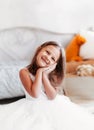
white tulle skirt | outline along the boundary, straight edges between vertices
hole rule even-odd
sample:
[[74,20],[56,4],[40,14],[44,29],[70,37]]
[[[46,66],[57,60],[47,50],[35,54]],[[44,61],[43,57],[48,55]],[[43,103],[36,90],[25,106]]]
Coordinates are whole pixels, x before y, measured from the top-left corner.
[[0,105],[0,130],[94,130],[94,116],[85,110],[85,108],[83,108],[73,103],[65,96],[57,95],[55,99],[53,100],[48,100],[45,98],[42,100],[34,100],[27,98],[22,99],[13,103],[12,103],[5,105]]

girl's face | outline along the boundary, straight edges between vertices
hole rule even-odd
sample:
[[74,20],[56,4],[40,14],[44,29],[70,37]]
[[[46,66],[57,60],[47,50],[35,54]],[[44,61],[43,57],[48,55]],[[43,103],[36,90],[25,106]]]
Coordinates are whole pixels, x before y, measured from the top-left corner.
[[36,58],[37,62],[36,62],[39,67],[46,67],[52,65],[57,62],[60,56],[60,52],[59,48],[52,45],[49,45],[47,46],[42,49],[41,49]]

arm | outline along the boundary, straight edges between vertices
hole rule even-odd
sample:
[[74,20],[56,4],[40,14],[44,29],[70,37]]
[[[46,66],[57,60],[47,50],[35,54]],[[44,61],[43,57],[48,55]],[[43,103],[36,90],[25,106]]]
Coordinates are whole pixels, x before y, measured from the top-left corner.
[[50,99],[51,100],[55,98],[57,93],[56,89],[52,86],[48,78],[47,73],[46,75],[44,71],[43,74],[43,82],[46,93],[46,94],[49,100]]
[[41,88],[42,80],[42,70],[40,69],[38,69],[36,74],[34,82],[32,80],[27,69],[21,69],[19,73],[21,81],[23,85],[26,90],[31,96],[36,98],[39,97]]
[[57,91],[53,85],[52,87],[52,83],[51,85],[50,81],[48,77],[48,74],[53,70],[55,70],[53,69],[57,66],[55,65],[57,64],[53,65],[50,67],[48,67],[48,69],[44,71],[43,70],[43,75],[42,80],[43,78],[43,84],[48,98],[52,100],[53,99],[56,97]]

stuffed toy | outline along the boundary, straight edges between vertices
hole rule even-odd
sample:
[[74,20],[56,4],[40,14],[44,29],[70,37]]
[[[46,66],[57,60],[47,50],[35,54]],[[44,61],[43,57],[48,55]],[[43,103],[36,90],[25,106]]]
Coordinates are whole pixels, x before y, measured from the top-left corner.
[[85,76],[93,75],[94,77],[94,68],[93,70],[94,66],[94,59],[89,59],[91,60],[87,60],[79,61],[80,62],[75,61],[67,62],[66,65],[66,73],[67,75],[65,76],[78,76],[76,75],[80,76],[84,75]]
[[78,34],[75,36],[74,36],[72,40],[65,49],[66,55],[66,60],[67,62],[72,61],[82,61],[82,59],[79,55],[79,52],[80,46],[86,42],[86,39],[80,35]]
[[88,64],[86,65],[82,64],[84,65],[79,65],[76,69],[76,74],[79,76],[94,76],[94,65]]

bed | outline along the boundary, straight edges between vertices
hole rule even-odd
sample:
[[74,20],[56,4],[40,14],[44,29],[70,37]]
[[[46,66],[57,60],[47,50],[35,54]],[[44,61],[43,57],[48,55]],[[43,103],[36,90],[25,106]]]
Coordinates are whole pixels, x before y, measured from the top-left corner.
[[[71,33],[67,34],[68,33],[58,33],[52,32],[45,30],[37,28],[27,27],[14,27],[16,28],[11,28],[5,29],[0,31],[0,104],[7,104],[25,97],[24,93],[22,89],[22,85],[19,79],[19,74],[18,74],[20,69],[28,65],[30,62],[32,58],[34,51],[38,45],[39,46],[42,43],[49,40],[54,40],[60,42],[63,48],[64,47],[65,48],[70,41],[74,36],[76,34]],[[82,63],[79,62],[79,63],[70,62],[66,64],[67,69],[66,73],[67,73],[64,84],[62,87],[62,89],[64,89],[66,95],[74,102],[81,105],[91,109],[93,110],[94,105],[93,100],[94,102],[94,97],[93,93],[94,89],[94,84],[93,77],[85,77],[73,76],[73,74],[72,74],[77,66]],[[73,66],[74,63],[74,67],[71,67],[71,75],[69,75],[70,73],[70,66]],[[78,86],[83,86],[83,91],[81,90],[82,88]],[[89,84],[90,82],[90,88],[89,86],[88,82]],[[12,76],[12,81],[11,79]],[[85,90],[87,89],[88,91]]]
[[[19,70],[29,64],[31,60],[35,49],[42,43],[48,40],[54,40],[60,42],[64,41],[63,42],[64,45],[67,45],[66,39],[68,39],[67,41],[69,41],[73,35],[67,34],[69,35],[61,34],[44,30],[38,28],[26,27],[13,27],[15,28],[10,28],[1,30],[0,33],[0,103],[2,104],[11,102],[16,100],[17,99],[22,98],[24,97],[24,93],[22,89],[22,85],[19,79]],[[11,76],[12,77],[12,81],[11,78]],[[11,83],[10,81],[11,80]]]
[[[75,72],[78,65],[82,64],[82,62],[67,62],[66,65],[66,75],[64,81],[62,85],[62,90],[64,93],[56,98],[53,102],[49,101],[44,102],[45,100],[42,103],[39,99],[39,101],[35,103],[25,98],[26,96],[21,82],[19,78],[19,70],[29,64],[33,56],[34,52],[35,49],[42,43],[49,40],[53,40],[58,42],[62,44],[60,45],[65,48],[70,41],[75,35],[76,34],[70,33],[69,34],[63,33],[57,33],[37,28],[27,27],[14,27],[16,28],[11,28],[5,29],[0,31],[0,128],[4,130],[10,130],[15,129],[13,130],[18,130],[19,128],[25,130],[31,130],[31,128],[34,130],[39,130],[37,129],[46,130],[59,130],[63,128],[65,129],[63,130],[70,130],[70,128],[75,130],[88,130],[89,128],[94,129],[94,93],[93,95],[94,88],[94,81],[93,76],[86,76],[88,77],[81,76],[77,76]],[[84,114],[85,110],[89,112],[90,116],[88,116]],[[63,100],[59,97],[63,96]],[[80,105],[81,107],[86,109],[80,109]],[[54,105],[55,109],[53,111],[53,107]],[[58,117],[60,119],[57,121]],[[62,106],[61,104],[62,101]],[[80,124],[83,123],[82,125]],[[87,124],[88,126],[85,125]]]

